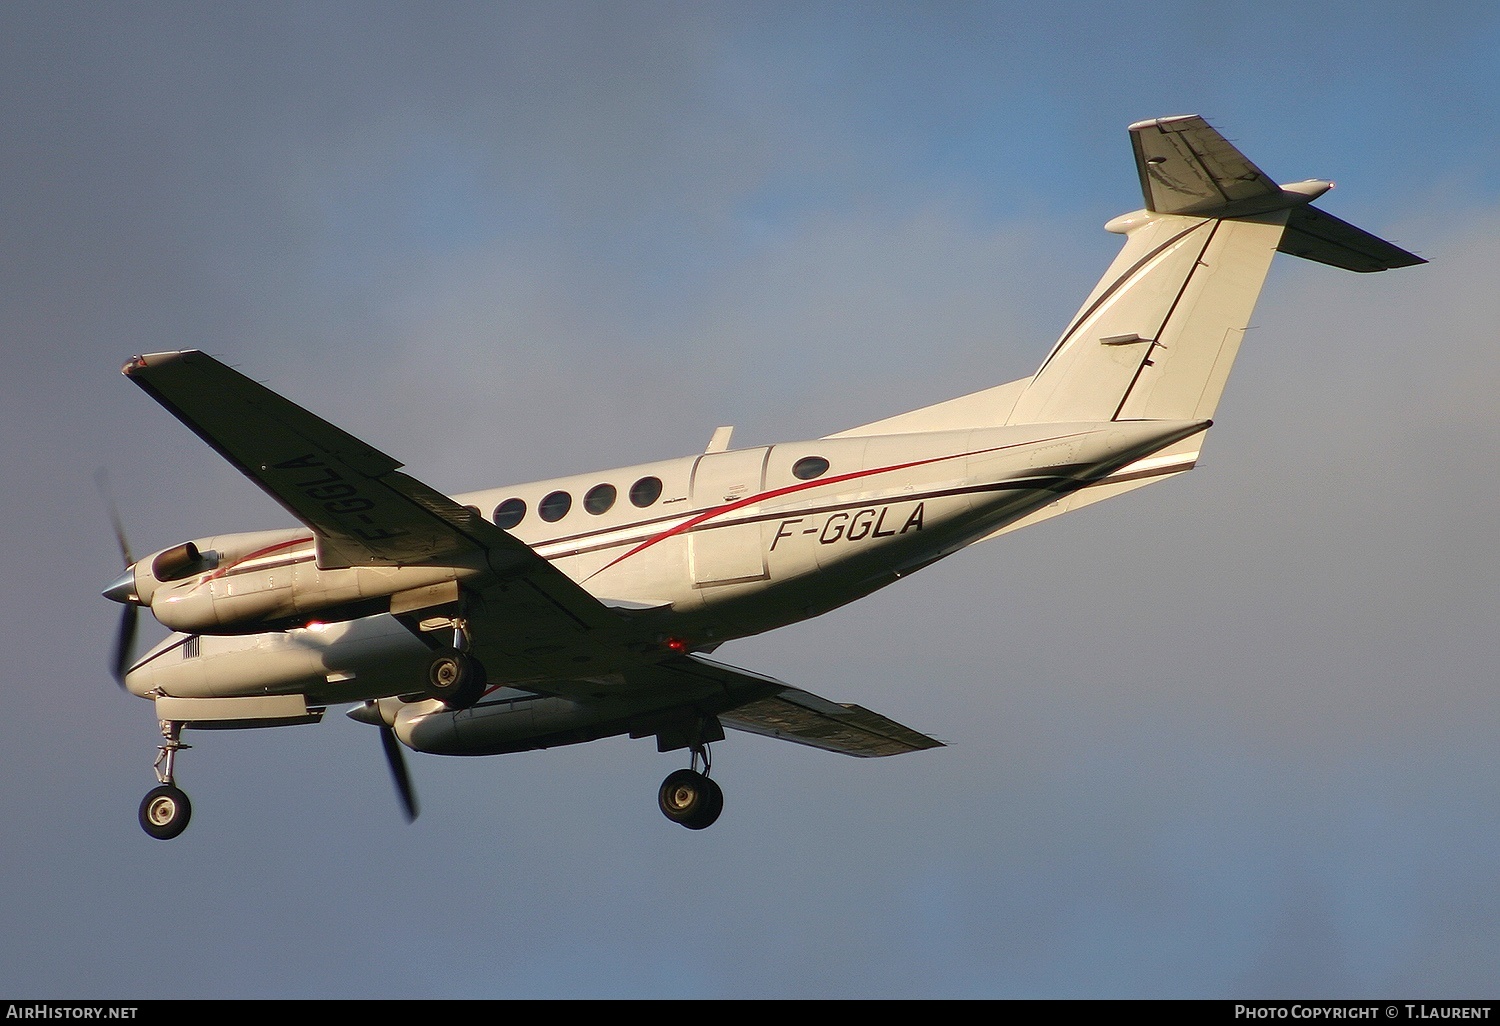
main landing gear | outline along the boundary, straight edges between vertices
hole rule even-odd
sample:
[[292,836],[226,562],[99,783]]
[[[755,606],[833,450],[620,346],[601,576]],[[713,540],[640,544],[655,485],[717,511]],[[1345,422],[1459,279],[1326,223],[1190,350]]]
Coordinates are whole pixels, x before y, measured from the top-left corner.
[[146,795],[139,808],[139,822],[145,832],[156,839],[169,840],[178,836],[187,828],[191,815],[191,805],[187,795],[174,784],[174,765],[176,752],[192,747],[179,741],[183,723],[172,721],[160,721],[164,742],[160,747],[154,767],[160,784]]
[[[692,830],[701,830],[713,824],[722,812],[724,801],[722,789],[708,777],[711,764],[707,743],[692,747],[691,768],[677,770],[667,776],[660,787],[658,795],[659,806],[664,815],[670,820]],[[697,769],[701,757],[703,768],[701,774]]]
[[469,652],[470,642],[467,621],[461,614],[453,619],[453,641],[451,646],[434,646],[424,692],[427,697],[441,701],[450,709],[461,710],[473,706],[485,693],[487,686],[487,672],[482,663]]
[[444,703],[450,709],[459,710],[471,707],[484,695],[487,685],[487,672],[480,661],[468,653],[455,648],[440,648],[434,651],[429,667],[425,694]]

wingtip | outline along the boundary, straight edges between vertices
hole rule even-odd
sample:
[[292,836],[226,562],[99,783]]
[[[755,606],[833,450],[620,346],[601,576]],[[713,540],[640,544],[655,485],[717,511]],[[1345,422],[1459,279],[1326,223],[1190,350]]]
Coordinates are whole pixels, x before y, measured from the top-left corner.
[[197,354],[197,350],[184,350],[134,355],[122,368],[122,373],[127,376],[133,376],[149,367],[154,368],[164,364],[183,360]]
[[1196,114],[1181,114],[1144,119],[1128,125],[1128,130],[1133,132],[1145,130],[1154,127],[1163,127],[1175,123],[1197,119],[1201,121],[1201,116]]

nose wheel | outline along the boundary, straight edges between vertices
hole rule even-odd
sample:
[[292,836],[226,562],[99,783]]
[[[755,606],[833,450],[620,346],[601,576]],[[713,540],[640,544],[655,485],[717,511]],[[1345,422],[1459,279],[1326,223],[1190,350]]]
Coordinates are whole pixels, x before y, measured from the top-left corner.
[[174,785],[160,785],[149,792],[142,801],[139,811],[139,822],[145,832],[156,839],[169,840],[178,836],[187,828],[191,815],[191,804],[186,794]]
[[170,840],[180,835],[187,827],[191,817],[191,804],[187,796],[174,782],[175,755],[178,751],[192,747],[179,742],[183,723],[172,721],[160,721],[164,742],[160,745],[154,768],[160,784],[147,793],[139,808],[138,820],[143,830],[152,837],[161,840]]
[[[712,825],[718,818],[723,809],[724,797],[720,786],[708,777],[710,761],[706,744],[693,749],[692,768],[674,771],[665,778],[658,792],[659,808],[668,819],[689,829],[700,830]],[[703,773],[696,769],[702,755]]]

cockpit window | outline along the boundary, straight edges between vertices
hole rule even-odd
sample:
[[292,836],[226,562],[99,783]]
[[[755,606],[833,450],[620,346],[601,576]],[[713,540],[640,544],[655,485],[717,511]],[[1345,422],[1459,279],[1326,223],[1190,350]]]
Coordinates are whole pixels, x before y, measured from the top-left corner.
[[829,460],[819,456],[808,456],[800,459],[792,466],[792,474],[800,480],[813,480],[826,473],[829,468]]
[[509,498],[495,508],[493,515],[493,520],[496,526],[507,530],[516,526],[523,520],[527,510],[526,502],[519,498]]
[[589,490],[584,499],[584,507],[588,513],[596,515],[602,514],[610,509],[616,501],[617,491],[613,484],[603,483],[596,486]]
[[642,508],[652,505],[662,495],[663,483],[658,477],[648,476],[640,479],[633,484],[630,490],[630,499],[635,506]]
[[561,520],[570,511],[572,500],[570,493],[563,491],[555,491],[544,497],[538,507],[538,513],[543,520],[550,523]]

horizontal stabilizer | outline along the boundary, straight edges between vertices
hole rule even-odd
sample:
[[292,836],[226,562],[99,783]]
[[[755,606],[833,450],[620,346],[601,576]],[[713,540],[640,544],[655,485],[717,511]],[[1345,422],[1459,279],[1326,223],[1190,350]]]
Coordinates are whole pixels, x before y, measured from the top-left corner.
[[1425,260],[1338,218],[1310,206],[1302,206],[1292,210],[1279,248],[1281,252],[1348,270],[1365,273],[1422,264]]
[[1280,187],[1199,116],[1189,115],[1147,120],[1131,125],[1129,129],[1147,210],[1159,213],[1190,215],[1215,213],[1227,207],[1272,203],[1283,193]]

